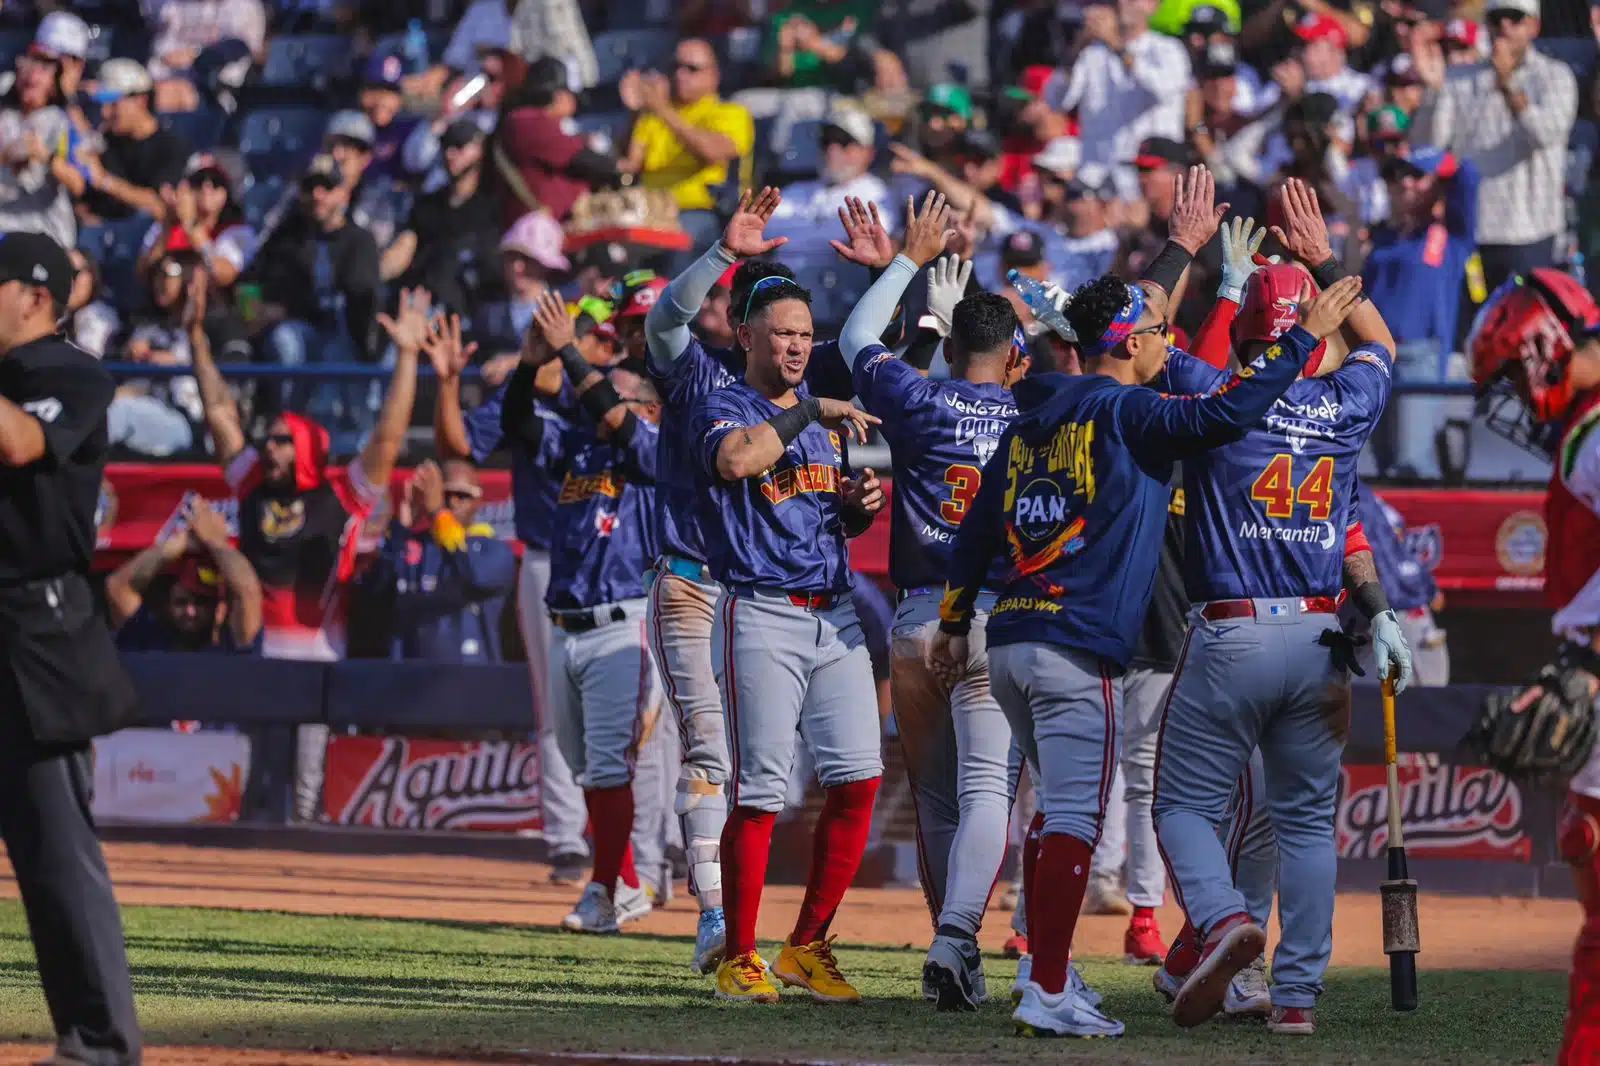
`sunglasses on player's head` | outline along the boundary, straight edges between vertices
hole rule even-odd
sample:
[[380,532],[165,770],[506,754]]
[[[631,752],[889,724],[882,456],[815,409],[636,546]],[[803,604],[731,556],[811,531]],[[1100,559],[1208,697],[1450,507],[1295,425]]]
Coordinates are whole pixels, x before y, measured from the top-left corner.
[[789,279],[780,275],[771,275],[757,281],[751,288],[747,298],[746,304],[742,318],[748,320],[754,296],[759,292],[768,289],[774,288],[789,281]]

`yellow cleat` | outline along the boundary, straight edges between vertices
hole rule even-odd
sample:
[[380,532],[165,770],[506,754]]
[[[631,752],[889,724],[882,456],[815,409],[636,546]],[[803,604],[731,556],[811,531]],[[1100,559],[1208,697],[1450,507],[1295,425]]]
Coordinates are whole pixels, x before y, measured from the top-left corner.
[[817,1001],[835,1003],[851,1003],[861,1001],[861,995],[844,977],[839,969],[832,947],[835,937],[795,946],[786,941],[775,964],[771,968],[771,973],[786,985],[806,988]]
[[777,989],[768,979],[765,962],[754,951],[723,961],[716,971],[715,998],[743,1002],[777,1003],[780,997]]

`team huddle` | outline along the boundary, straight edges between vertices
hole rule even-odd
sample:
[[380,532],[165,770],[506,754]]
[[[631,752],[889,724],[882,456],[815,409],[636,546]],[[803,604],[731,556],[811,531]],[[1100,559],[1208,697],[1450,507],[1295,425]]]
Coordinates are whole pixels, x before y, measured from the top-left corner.
[[[988,996],[976,937],[1006,850],[1008,819],[1024,772],[1039,802],[1025,839],[1018,923],[1030,945],[1011,996],[1020,1033],[1113,1037],[1124,1032],[1070,961],[1073,935],[1118,768],[1128,771],[1130,852],[1144,839],[1156,906],[1168,879],[1189,920],[1172,944],[1138,952],[1182,1027],[1222,1013],[1264,1016],[1272,1033],[1311,1034],[1331,949],[1335,872],[1333,815],[1359,643],[1337,618],[1346,600],[1369,624],[1368,669],[1403,690],[1412,676],[1411,650],[1381,587],[1359,516],[1358,458],[1390,395],[1395,337],[1334,258],[1314,191],[1292,179],[1275,199],[1273,235],[1289,256],[1266,261],[1253,220],[1222,221],[1210,173],[1196,166],[1180,182],[1171,240],[1136,284],[1102,276],[1071,293],[1046,285],[1035,309],[1056,331],[1029,339],[1010,300],[970,286],[971,265],[944,253],[956,230],[943,196],[909,205],[901,250],[860,203],[840,212],[851,250],[876,276],[834,342],[815,343],[809,294],[772,255],[784,242],[763,235],[780,194],[746,194],[720,241],[678,277],[636,291],[618,323],[632,370],[597,370],[558,299],[538,308],[521,364],[491,408],[488,435],[520,444],[519,470],[550,483],[547,611],[557,633],[548,667],[556,740],[582,791],[593,836],[593,874],[566,926],[604,934],[647,912],[662,886],[640,879],[660,826],[636,801],[636,758],[655,729],[677,737],[674,802],[701,916],[692,962],[723,999],[775,1003],[782,983],[831,1003],[860,999],[835,958],[829,927],[864,854],[883,765],[871,664],[850,594],[849,540],[868,529],[887,497],[873,470],[852,467],[849,448],[876,427],[893,454],[890,574],[900,597],[892,628],[891,698],[917,803],[919,866],[933,931],[922,993],[942,1010],[973,1009]],[[773,961],[758,953],[756,925],[775,821],[798,765],[811,765],[824,794],[801,911]],[[1170,319],[1194,256],[1221,229],[1223,281],[1191,355],[1170,345]],[[1140,644],[1148,606],[1159,597],[1181,600],[1188,624],[1172,667],[1147,670]],[[689,329],[715,286],[727,287],[732,348],[710,349]],[[928,312],[914,330],[901,326],[908,287],[926,268]],[[1283,928],[1268,982],[1261,959],[1275,895]],[[936,347],[950,368],[948,380],[927,376]]]

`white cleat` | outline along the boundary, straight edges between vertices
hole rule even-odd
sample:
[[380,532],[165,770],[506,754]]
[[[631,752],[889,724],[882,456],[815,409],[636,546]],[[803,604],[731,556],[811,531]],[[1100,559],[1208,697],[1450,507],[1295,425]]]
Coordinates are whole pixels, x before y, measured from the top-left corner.
[[1091,1007],[1099,1008],[1103,1001],[1103,996],[1088,985],[1077,963],[1069,961],[1067,987],[1077,994]]
[[641,919],[651,913],[654,903],[651,893],[645,887],[630,888],[619,880],[615,887],[612,901],[618,926]]
[[1024,986],[1021,1001],[1012,1015],[1018,1035],[1037,1037],[1077,1037],[1081,1038],[1118,1037],[1124,1034],[1124,1024],[1108,1017],[1089,1003],[1069,985],[1061,993],[1049,995],[1036,983],[1030,981]]
[[1019,958],[1017,976],[1010,993],[1011,1001],[1014,1007],[1021,1003],[1024,989],[1031,982],[1032,954],[1024,954]]
[[1259,958],[1249,966],[1242,970],[1230,981],[1224,1001],[1224,1012],[1229,1018],[1267,1018],[1271,1013],[1272,1006],[1264,959]]
[[607,895],[603,886],[591,881],[585,888],[574,910],[562,919],[562,927],[570,931],[600,934],[615,933],[619,931],[618,915],[613,902]]
[[1152,980],[1153,987],[1164,999],[1169,1006],[1174,1001],[1182,986],[1182,981],[1173,975],[1163,965],[1154,972]]
[[924,999],[932,999],[939,1011],[973,1011],[987,999],[986,982],[983,973],[981,956],[975,941],[940,935],[934,938],[923,971]]

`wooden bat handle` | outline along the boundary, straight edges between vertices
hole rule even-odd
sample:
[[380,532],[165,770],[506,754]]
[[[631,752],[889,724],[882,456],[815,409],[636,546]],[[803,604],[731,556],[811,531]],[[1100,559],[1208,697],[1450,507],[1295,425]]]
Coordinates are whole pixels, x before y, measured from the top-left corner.
[[1398,785],[1395,698],[1393,677],[1385,677],[1381,686],[1384,719],[1387,790],[1388,844],[1389,848],[1404,848],[1401,820],[1401,794]]

